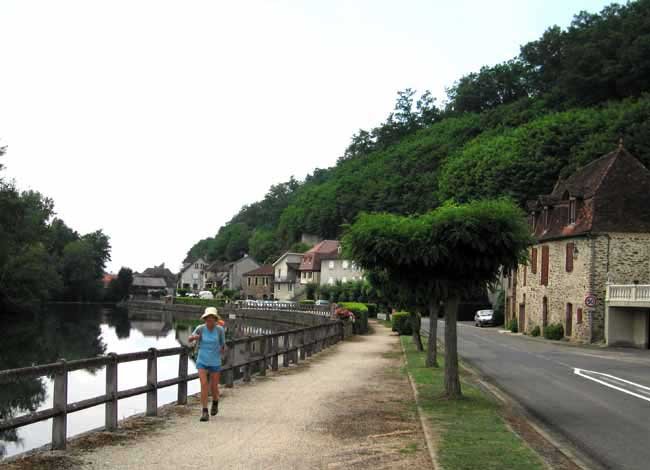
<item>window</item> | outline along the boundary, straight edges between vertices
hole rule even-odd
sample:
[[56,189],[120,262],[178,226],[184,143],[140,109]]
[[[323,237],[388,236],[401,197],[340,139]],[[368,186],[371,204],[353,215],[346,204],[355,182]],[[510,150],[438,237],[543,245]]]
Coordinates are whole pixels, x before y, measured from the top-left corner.
[[333,285],[334,283],[334,279],[331,277],[329,277],[328,282],[329,285]]
[[197,269],[198,269],[199,266],[198,263],[195,263],[194,268]]
[[256,287],[258,284],[258,277],[255,277],[255,280],[254,283]]
[[549,272],[549,246],[543,246],[542,249],[541,273],[540,285],[548,286]]
[[197,273],[192,273],[192,277],[194,280],[198,280],[199,278],[199,274]]
[[349,262],[346,260],[344,260],[342,264],[343,269],[348,269],[349,265]]
[[548,301],[547,297],[543,297],[542,316],[542,326],[545,327],[548,325]]
[[537,253],[537,248],[532,248],[531,253],[531,273],[536,275],[537,271],[537,257],[538,251]]
[[343,283],[346,283],[347,281],[347,277],[343,277],[342,280]]
[[312,279],[312,272],[308,272],[307,275],[308,279]]
[[251,280],[252,281],[250,277],[248,277],[247,280],[247,284],[250,288],[251,284]]
[[572,272],[573,270],[573,265],[575,245],[574,243],[567,243],[566,246],[566,251],[565,266],[566,272]]
[[544,228],[546,231],[549,227],[550,221],[550,208],[548,207],[544,207],[543,213],[544,221]]
[[577,199],[573,198],[569,200],[569,224],[574,224],[576,223],[577,213],[577,209],[576,200]]
[[331,260],[329,262],[329,269],[334,269],[334,262],[335,261]]
[[523,266],[523,286],[526,286],[527,282],[527,273],[528,269],[527,266]]
[[536,221],[537,215],[535,212],[531,212],[530,216],[529,217],[529,223],[532,232],[535,232],[536,228]]
[[576,315],[576,322],[577,324],[581,324],[583,321],[583,309],[579,307],[577,310]]

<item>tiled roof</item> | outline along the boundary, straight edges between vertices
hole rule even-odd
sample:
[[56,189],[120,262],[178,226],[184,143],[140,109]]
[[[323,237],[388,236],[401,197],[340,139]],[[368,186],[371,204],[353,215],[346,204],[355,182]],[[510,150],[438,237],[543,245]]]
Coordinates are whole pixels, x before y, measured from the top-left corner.
[[274,274],[274,269],[273,265],[263,265],[258,268],[245,273],[244,276],[273,276]]
[[340,246],[340,242],[336,240],[323,240],[306,252],[303,256],[299,269],[301,271],[320,271],[320,264],[323,259],[330,259],[337,256]]
[[[528,208],[536,213],[536,228],[533,235],[540,240],[568,237],[590,233],[619,232],[650,232],[650,171],[638,160],[620,146],[616,151],[610,153],[581,168],[565,180],[559,180],[551,194],[529,202]],[[575,198],[576,210],[576,219],[574,224],[569,223],[569,198]],[[544,220],[544,207],[548,207],[548,225]]]
[[133,286],[136,287],[159,288],[167,288],[167,283],[163,277],[154,277],[139,275],[135,275],[133,278]]

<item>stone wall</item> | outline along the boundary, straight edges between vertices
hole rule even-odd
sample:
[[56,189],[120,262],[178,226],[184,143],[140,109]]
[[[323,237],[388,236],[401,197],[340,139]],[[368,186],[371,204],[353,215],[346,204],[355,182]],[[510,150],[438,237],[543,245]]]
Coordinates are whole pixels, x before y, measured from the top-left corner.
[[[566,328],[566,318],[567,304],[571,303],[573,307],[571,339],[578,342],[599,342],[604,340],[605,308],[606,287],[609,273],[610,282],[625,284],[632,284],[635,280],[641,283],[650,283],[650,234],[611,233],[611,234],[580,237],[551,241],[535,245],[538,251],[537,262],[537,274],[532,274],[530,266],[520,266],[517,273],[516,298],[516,310],[512,312],[512,300],[508,317],[518,317],[519,305],[525,301],[526,325],[520,325],[520,330],[530,332],[536,325],[543,326],[543,298],[547,297],[548,313],[548,324],[561,323]],[[540,285],[542,249],[544,245],[549,246],[549,279],[548,286]],[[574,243],[576,247],[572,272],[566,272],[565,257],[567,243]],[[585,308],[584,301],[588,294],[594,294],[597,300],[596,307],[592,309]],[[582,309],[582,322],[578,324],[578,309]],[[524,270],[526,279],[524,286]],[[512,295],[512,287],[508,292]]]

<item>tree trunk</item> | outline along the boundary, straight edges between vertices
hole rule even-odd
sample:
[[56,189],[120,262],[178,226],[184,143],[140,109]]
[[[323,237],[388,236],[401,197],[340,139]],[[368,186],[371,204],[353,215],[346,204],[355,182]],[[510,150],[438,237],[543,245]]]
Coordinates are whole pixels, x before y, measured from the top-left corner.
[[409,316],[412,328],[412,337],[418,351],[421,352],[424,350],[423,344],[421,338],[420,332],[421,326],[421,319],[419,313],[410,313]]
[[445,305],[445,374],[444,378],[445,394],[449,399],[459,399],[462,395],[459,377],[458,361],[457,342],[457,322],[459,299],[455,298],[447,301]]
[[439,309],[439,304],[436,300],[432,299],[429,304],[429,334],[427,355],[426,362],[426,367],[438,367],[437,356],[437,325]]

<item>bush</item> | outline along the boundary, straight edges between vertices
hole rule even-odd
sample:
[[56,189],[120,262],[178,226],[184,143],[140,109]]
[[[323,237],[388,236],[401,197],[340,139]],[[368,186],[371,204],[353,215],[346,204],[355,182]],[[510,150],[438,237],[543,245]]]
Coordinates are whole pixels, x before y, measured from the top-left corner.
[[179,297],[186,297],[188,293],[188,290],[183,288],[178,288],[176,292]]
[[541,333],[540,327],[539,326],[535,326],[531,331],[531,336],[535,337],[539,337]]
[[377,304],[371,303],[367,303],[366,306],[368,310],[368,316],[372,318],[376,318],[378,312],[378,308]]
[[409,318],[410,316],[408,312],[396,312],[391,315],[391,319],[392,331],[396,332],[400,335],[411,335],[413,332],[411,323]]
[[298,302],[302,305],[314,305],[315,303],[315,301],[310,299],[305,299],[307,300],[301,300]]
[[551,324],[545,327],[544,328],[543,334],[546,339],[553,340],[561,340],[564,336],[564,330],[563,325],[558,323],[559,324]]
[[357,302],[342,302],[338,304],[338,305],[352,312],[355,316],[355,322],[354,329],[355,333],[360,334],[364,334],[368,332],[368,316],[369,312],[368,308],[365,304]]
[[517,333],[518,331],[518,323],[516,318],[513,318],[509,321],[508,326],[508,330],[509,330],[513,333]]
[[191,305],[204,306],[208,307],[209,306],[220,307],[224,306],[224,301],[217,299],[204,299],[189,297],[176,297],[173,302],[177,304]]

